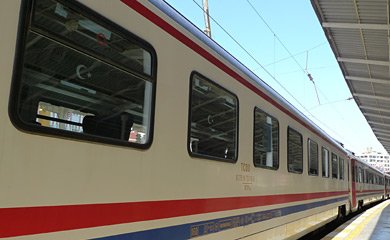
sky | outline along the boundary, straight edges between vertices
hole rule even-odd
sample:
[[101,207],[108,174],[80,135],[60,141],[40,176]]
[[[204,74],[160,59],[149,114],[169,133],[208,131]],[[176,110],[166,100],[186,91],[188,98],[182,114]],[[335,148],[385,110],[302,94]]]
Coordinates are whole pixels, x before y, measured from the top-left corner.
[[[326,38],[322,28],[309,0],[298,1],[278,0],[208,0],[211,19],[211,31],[212,39],[218,43],[309,118],[317,125],[338,141],[343,143],[346,148],[358,154],[362,153],[369,147],[376,151],[386,153],[386,151],[376,138],[366,120],[353,99],[339,66]],[[203,30],[205,26],[201,0],[165,0],[173,7],[199,28]],[[310,80],[306,73],[312,75],[315,86]]]

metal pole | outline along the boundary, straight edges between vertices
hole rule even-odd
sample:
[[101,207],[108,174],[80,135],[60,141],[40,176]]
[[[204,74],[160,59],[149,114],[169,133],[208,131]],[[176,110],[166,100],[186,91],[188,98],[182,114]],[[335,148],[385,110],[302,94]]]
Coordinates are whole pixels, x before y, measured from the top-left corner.
[[208,37],[209,36],[211,39],[211,35],[210,20],[209,15],[208,0],[203,0],[203,5],[204,17],[206,29],[204,31]]

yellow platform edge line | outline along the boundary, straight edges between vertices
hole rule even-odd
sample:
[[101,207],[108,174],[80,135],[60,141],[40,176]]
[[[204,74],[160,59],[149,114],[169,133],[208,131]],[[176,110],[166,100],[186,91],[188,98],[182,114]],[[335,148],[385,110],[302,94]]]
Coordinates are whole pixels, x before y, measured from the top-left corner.
[[343,239],[347,240],[351,240],[353,239],[361,233],[364,229],[364,228],[370,220],[371,220],[376,216],[386,207],[390,204],[390,200],[386,202],[381,206],[380,206],[368,216],[359,224],[358,224],[354,230],[352,230],[348,236]]

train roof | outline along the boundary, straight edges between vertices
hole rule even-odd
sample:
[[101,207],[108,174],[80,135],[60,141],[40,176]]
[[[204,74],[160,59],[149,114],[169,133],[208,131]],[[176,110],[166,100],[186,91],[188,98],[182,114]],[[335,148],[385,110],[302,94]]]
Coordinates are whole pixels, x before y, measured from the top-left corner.
[[245,80],[249,82],[261,90],[261,89],[265,89],[265,94],[275,100],[279,105],[283,107],[294,117],[300,119],[302,125],[306,125],[305,127],[311,130],[315,133],[319,135],[325,140],[337,147],[347,155],[347,151],[341,146],[341,144],[329,135],[289,102],[248,68],[216,42],[210,38],[202,31],[170,5],[164,1],[158,0],[150,0],[150,2],[162,12],[190,33],[195,38],[204,44],[239,71],[245,75]]

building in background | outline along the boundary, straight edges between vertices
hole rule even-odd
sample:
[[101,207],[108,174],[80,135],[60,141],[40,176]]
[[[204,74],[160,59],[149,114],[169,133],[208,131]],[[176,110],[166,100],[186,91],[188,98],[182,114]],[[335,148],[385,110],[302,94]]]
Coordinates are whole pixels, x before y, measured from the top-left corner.
[[367,151],[362,152],[358,157],[362,160],[366,162],[372,166],[378,169],[383,172],[388,173],[390,174],[390,158],[388,154],[386,154],[379,152],[375,151],[370,147],[369,147],[365,150]]

